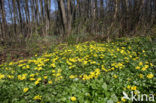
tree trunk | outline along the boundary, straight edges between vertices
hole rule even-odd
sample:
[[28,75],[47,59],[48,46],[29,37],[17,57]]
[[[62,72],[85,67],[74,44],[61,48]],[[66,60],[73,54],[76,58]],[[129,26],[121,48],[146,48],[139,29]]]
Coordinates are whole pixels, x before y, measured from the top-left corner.
[[58,0],[58,4],[59,4],[62,18],[64,30],[65,35],[66,34],[68,29],[67,19],[64,5],[64,1],[62,0]]
[[17,6],[19,14],[20,21],[21,29],[22,34],[23,32],[23,23],[21,11],[20,0],[16,0],[17,4]]
[[71,0],[67,0],[67,8],[68,14],[67,15],[68,21],[68,25],[67,36],[69,36],[71,32],[72,27],[71,26],[72,22],[72,18],[71,7]]
[[12,0],[13,8],[14,21],[13,24],[14,22],[14,33],[16,34],[17,33],[16,28],[17,28],[16,25],[16,16],[17,12],[16,9],[16,5],[15,0]]
[[112,31],[112,29],[116,21],[118,10],[118,0],[115,0],[115,9],[114,13],[113,20],[111,23],[111,25],[108,31],[107,36],[107,40],[109,43],[110,39],[110,35]]
[[103,18],[104,14],[104,9],[103,4],[103,0],[100,0],[100,18]]
[[0,0],[0,10],[2,17],[2,38],[5,38],[6,36],[6,32],[7,28],[6,23],[6,17],[4,5],[4,0]]

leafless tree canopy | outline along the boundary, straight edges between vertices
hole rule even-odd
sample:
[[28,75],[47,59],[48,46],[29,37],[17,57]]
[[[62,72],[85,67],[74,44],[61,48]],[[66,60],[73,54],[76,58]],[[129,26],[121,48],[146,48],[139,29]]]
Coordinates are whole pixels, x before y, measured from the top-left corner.
[[143,31],[139,34],[142,35],[147,34],[156,23],[156,0],[0,0],[0,40],[13,40],[15,41],[27,39],[36,34],[41,36],[52,35],[58,35],[69,36],[73,33],[77,34],[84,33],[100,35],[109,39],[111,37],[118,37],[136,35],[138,31]]

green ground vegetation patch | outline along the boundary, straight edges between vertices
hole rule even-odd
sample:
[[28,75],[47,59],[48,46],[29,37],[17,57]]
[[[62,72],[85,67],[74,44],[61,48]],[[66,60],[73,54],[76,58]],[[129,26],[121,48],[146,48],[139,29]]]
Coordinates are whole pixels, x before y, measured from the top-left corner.
[[123,98],[123,91],[129,94],[133,91],[136,95],[143,94],[155,94],[156,90],[155,75],[155,59],[156,55],[153,44],[148,37],[137,37],[133,38],[122,38],[110,43],[98,43],[93,41],[76,44],[77,45],[67,46],[66,44],[62,44],[58,45],[52,53],[46,53],[41,56],[35,56],[29,59],[22,60],[15,62],[5,63],[0,65],[0,101],[6,103],[10,102],[13,103],[35,103],[39,102],[44,103],[113,103],[132,102],[131,100],[127,100]]

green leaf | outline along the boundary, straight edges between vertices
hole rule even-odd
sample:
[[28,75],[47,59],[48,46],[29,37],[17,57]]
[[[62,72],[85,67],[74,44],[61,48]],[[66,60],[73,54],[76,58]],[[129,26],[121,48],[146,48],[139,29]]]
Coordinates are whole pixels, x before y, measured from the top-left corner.
[[114,103],[113,100],[108,100],[107,103]]
[[114,94],[112,94],[111,97],[114,102],[117,102],[118,100],[117,96]]
[[102,88],[105,90],[103,91],[107,91],[107,84],[105,83],[103,83]]

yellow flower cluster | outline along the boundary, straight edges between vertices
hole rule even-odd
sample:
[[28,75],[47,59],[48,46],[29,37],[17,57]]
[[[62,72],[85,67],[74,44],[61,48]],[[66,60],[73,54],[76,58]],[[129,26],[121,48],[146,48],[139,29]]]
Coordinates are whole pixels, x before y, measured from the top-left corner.
[[94,72],[90,72],[90,74],[89,75],[85,74],[84,75],[80,75],[80,79],[81,78],[84,80],[89,80],[95,78],[97,78],[100,74],[100,69],[98,67],[97,70],[96,68]]
[[19,75],[18,74],[18,79],[21,80],[25,80],[27,75],[26,72],[25,74]]
[[136,86],[132,86],[128,85],[127,88],[135,91],[137,88]]
[[52,75],[55,76],[55,81],[59,81],[64,78],[63,77],[61,74],[62,70],[60,69],[58,69],[57,72],[54,70],[52,70]]
[[37,67],[33,69],[40,71],[44,69],[41,67]]
[[[139,62],[138,66],[134,67],[138,70],[146,71],[149,67],[150,64],[152,66],[154,65],[151,63],[146,62],[146,64],[145,66],[143,62]],[[148,64],[149,64],[149,65],[148,65]]]
[[77,78],[77,75],[70,75],[69,78],[72,79]]
[[12,75],[8,75],[6,76],[10,79],[13,79],[15,77]]
[[[131,74],[131,73],[124,80],[128,80],[125,82],[130,84],[130,81],[132,81],[137,77],[138,82],[143,81],[141,80],[146,79],[145,82],[149,79],[150,79],[154,78],[154,74],[152,74],[152,69],[149,69],[154,65],[151,63],[145,62],[136,54],[141,54],[141,51],[140,53],[136,53],[129,45],[128,49],[127,47],[119,47],[113,43],[112,44],[114,45],[109,45],[109,43],[103,44],[92,42],[88,43],[88,42],[80,44],[73,46],[73,48],[66,48],[62,50],[55,49],[53,53],[46,53],[39,57],[35,57],[34,59],[26,60],[21,60],[17,62],[10,62],[9,65],[0,65],[0,69],[2,66],[2,73],[4,69],[4,74],[0,73],[0,80],[6,78],[4,79],[9,79],[11,82],[11,79],[26,80],[28,76],[28,83],[32,83],[34,85],[41,86],[39,85],[38,85],[42,80],[45,85],[51,84],[55,85],[55,82],[60,82],[64,81],[63,75],[66,74],[69,76],[68,79],[80,80],[90,80],[96,78],[98,78],[100,74],[103,74],[100,72],[105,72],[107,75],[106,71],[107,72],[118,70],[109,74],[117,80],[114,82],[117,82],[118,78],[123,79],[124,75],[118,73],[118,72],[123,71],[125,74],[128,73],[128,70],[122,70],[126,67],[133,65],[135,65],[134,69],[136,73],[133,78]],[[141,89],[136,86],[133,86],[136,84],[131,84],[124,88],[125,91],[126,89],[135,91]],[[38,95],[34,97],[34,100],[41,100],[42,96]],[[68,98],[73,102],[77,100],[77,98],[73,96],[73,97]],[[29,88],[23,88],[23,92],[25,93],[29,91]],[[124,102],[127,101],[123,98],[121,98],[120,102]],[[89,71],[93,69],[93,68],[98,68],[92,71]],[[19,81],[24,83],[27,81]],[[68,74],[73,74],[74,75],[70,75]],[[117,44],[119,44],[118,41]],[[78,74],[81,73],[81,75]]]
[[42,80],[41,77],[39,78],[35,81],[35,85],[38,85],[41,80]]
[[29,69],[31,67],[28,65],[24,66],[23,65],[22,69]]

